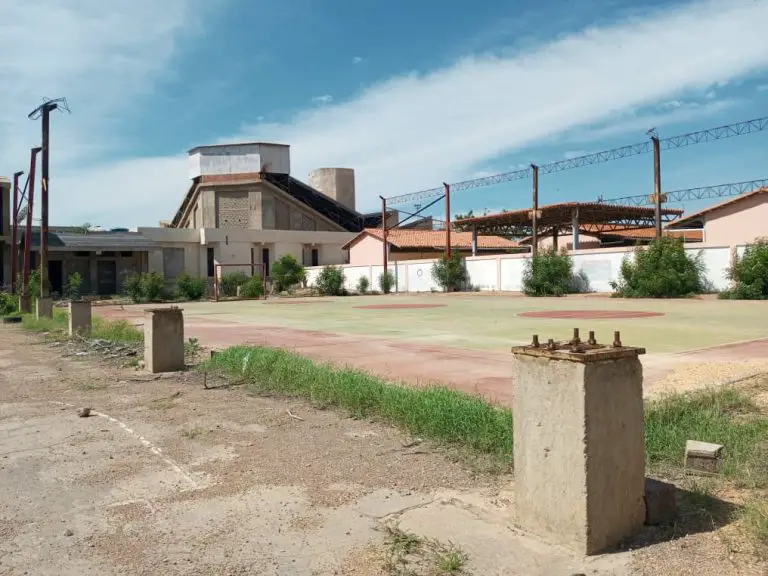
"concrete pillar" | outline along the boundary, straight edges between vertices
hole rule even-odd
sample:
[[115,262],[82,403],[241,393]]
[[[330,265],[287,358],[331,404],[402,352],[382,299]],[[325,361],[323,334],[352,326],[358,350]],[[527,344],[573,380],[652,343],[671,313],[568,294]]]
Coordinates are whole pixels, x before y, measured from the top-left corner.
[[176,307],[147,309],[145,312],[144,333],[144,359],[147,370],[153,373],[178,371],[184,369],[184,326],[182,309]]
[[71,301],[69,304],[69,332],[70,336],[77,334],[90,335],[92,324],[92,311],[91,302]]
[[477,231],[476,226],[473,226],[472,229],[471,245],[472,251],[472,256],[476,256],[477,254]]
[[46,298],[38,298],[36,301],[36,314],[38,320],[43,317],[48,318],[52,318],[53,314],[53,300],[48,297]]
[[19,295],[19,308],[20,312],[25,313],[31,313],[31,301],[29,296]]
[[516,513],[520,527],[583,554],[593,554],[604,550],[635,534],[643,525],[645,513],[644,496],[644,433],[642,387],[642,366],[637,355],[644,353],[644,349],[623,347],[617,337],[615,345],[602,346],[578,342],[576,334],[573,342],[539,346],[535,336],[533,345],[513,348],[514,416],[514,459],[516,482]]
[[556,253],[558,250],[558,228],[556,227],[554,228],[553,229],[553,248]]
[[572,216],[572,233],[573,241],[572,250],[579,250],[579,219],[578,210],[574,210]]

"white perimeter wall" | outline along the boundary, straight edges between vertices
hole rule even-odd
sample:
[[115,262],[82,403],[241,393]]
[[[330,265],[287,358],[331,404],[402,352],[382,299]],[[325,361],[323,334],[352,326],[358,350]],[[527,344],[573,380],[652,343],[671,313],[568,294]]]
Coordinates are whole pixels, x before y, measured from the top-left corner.
[[[467,257],[465,261],[471,284],[483,291],[520,291],[522,287],[522,277],[529,255],[508,255]],[[620,267],[624,258],[633,258],[633,248],[616,248],[571,252],[575,272],[583,271],[589,278],[591,289],[596,292],[611,292],[610,282],[619,280]],[[390,271],[396,276],[397,292],[420,292],[441,291],[432,278],[431,269],[435,259],[396,262],[390,264]],[[685,251],[694,256],[700,255],[706,269],[706,276],[714,289],[721,290],[728,288],[729,284],[726,275],[731,259],[731,248],[726,246],[715,246],[688,245]],[[345,287],[354,291],[360,276],[368,277],[370,290],[378,290],[382,266],[370,265],[360,266],[344,265]],[[307,271],[308,283],[312,285],[322,267],[309,267]],[[736,254],[743,254],[744,247],[736,247]]]

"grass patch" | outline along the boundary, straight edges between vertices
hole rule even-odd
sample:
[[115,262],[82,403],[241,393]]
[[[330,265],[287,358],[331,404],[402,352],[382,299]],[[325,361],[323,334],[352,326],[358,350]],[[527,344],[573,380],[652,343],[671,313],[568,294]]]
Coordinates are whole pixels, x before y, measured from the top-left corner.
[[413,435],[452,445],[467,447],[477,451],[509,458],[512,453],[512,413],[509,409],[489,403],[481,398],[441,386],[417,388],[387,383],[376,377],[357,370],[320,365],[290,352],[260,347],[234,347],[218,353],[203,365],[204,369],[220,371],[232,379],[245,381],[248,388],[255,393],[277,393],[290,397],[305,397],[317,408],[342,408],[355,418],[372,418],[400,426]]
[[52,318],[43,317],[37,318],[35,314],[24,314],[22,317],[22,328],[25,330],[38,333],[49,333],[50,337],[55,338],[64,337],[68,328],[68,316],[66,312],[62,310],[54,308]]
[[201,427],[194,427],[188,430],[187,430],[182,433],[183,436],[189,439],[195,439],[199,437],[203,436],[209,433],[211,431],[207,428]]
[[106,382],[92,381],[87,381],[76,384],[76,388],[81,391],[94,391],[107,389],[108,385]]
[[95,316],[92,318],[92,326],[91,339],[103,339],[111,342],[132,343],[142,342],[144,337],[143,332],[125,320],[110,320]]
[[768,416],[764,414],[747,394],[734,388],[725,387],[687,394],[670,396],[647,404],[645,414],[645,432],[646,454],[649,468],[659,470],[679,470],[683,465],[685,441],[690,439],[721,444],[725,446],[722,475],[745,487],[757,488],[768,485],[768,465],[765,461],[768,456],[768,449],[765,442],[768,437]]
[[449,548],[448,550],[438,553],[438,557],[437,564],[440,571],[445,574],[460,574],[467,559],[467,558],[465,553],[455,548]]
[[765,499],[758,499],[756,498],[746,503],[742,508],[740,512],[741,518],[747,535],[754,546],[756,555],[764,559],[768,558],[768,501]]

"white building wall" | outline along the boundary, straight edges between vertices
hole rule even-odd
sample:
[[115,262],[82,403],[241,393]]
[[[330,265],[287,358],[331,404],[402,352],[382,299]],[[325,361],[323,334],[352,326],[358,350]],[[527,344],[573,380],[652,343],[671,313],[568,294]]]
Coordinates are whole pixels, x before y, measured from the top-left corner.
[[290,174],[290,150],[288,146],[268,144],[234,144],[225,146],[205,146],[194,149],[189,155],[189,174],[190,180],[199,176],[267,172]]

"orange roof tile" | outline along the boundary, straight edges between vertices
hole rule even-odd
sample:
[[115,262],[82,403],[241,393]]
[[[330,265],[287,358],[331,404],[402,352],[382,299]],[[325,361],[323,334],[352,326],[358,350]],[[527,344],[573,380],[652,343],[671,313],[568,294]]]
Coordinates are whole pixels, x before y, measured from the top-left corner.
[[[418,248],[441,249],[445,248],[445,231],[435,230],[393,229],[388,231],[388,243],[393,246],[406,249]],[[519,243],[497,236],[477,235],[477,249],[482,250],[494,249],[499,250],[511,250],[519,247]],[[458,249],[471,249],[472,232],[463,232],[451,231],[451,246]],[[352,244],[365,235],[369,235],[383,241],[383,230],[379,228],[366,228],[341,248],[348,249]]]

